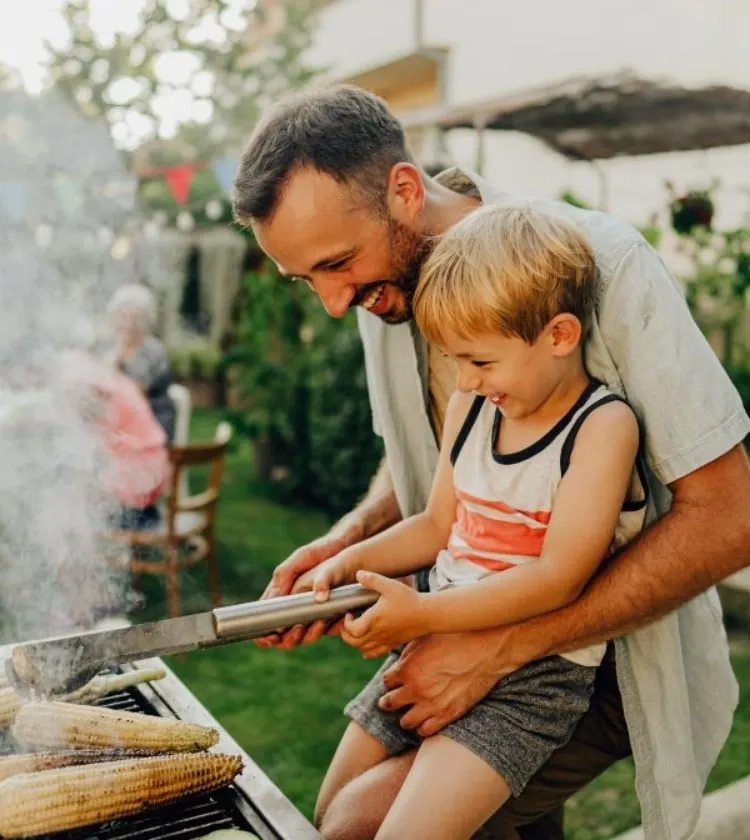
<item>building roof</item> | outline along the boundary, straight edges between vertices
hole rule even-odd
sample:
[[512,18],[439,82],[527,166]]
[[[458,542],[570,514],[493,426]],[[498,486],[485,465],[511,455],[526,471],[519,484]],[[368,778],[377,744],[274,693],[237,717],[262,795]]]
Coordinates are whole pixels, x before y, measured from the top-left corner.
[[462,106],[443,106],[406,115],[403,120],[407,128],[433,125],[444,129],[479,128],[522,132],[539,138],[549,146],[570,159],[593,160],[617,157],[704,149],[750,143],[750,91],[721,85],[692,88],[643,79],[626,73],[606,78],[577,78],[558,84]]

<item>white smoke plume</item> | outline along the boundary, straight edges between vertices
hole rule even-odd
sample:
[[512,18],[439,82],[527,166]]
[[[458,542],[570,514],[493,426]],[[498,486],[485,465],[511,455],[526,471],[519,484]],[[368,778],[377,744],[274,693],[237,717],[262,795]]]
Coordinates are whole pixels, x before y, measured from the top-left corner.
[[135,184],[112,144],[106,125],[82,120],[67,103],[51,95],[36,100],[19,91],[0,91],[0,642],[9,642],[84,629],[122,596],[122,579],[110,569],[101,537],[114,503],[102,484],[106,456],[97,427],[82,393],[63,385],[59,364],[67,350],[93,348],[108,300],[117,286],[128,281],[153,283],[159,276],[159,257],[153,237],[146,236],[135,205]]

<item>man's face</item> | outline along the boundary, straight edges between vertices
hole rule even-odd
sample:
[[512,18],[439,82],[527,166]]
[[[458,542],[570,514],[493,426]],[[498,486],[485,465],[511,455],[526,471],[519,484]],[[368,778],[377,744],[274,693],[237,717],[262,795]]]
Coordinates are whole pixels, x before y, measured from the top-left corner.
[[[421,183],[406,184],[405,190],[394,185],[389,194],[389,211],[387,215],[365,205],[363,198],[355,189],[315,170],[303,169],[293,175],[283,192],[277,210],[267,222],[251,224],[260,247],[276,263],[282,275],[305,280],[319,296],[327,312],[334,317],[343,317],[351,306],[362,306],[388,323],[400,323],[411,319],[411,301],[422,265],[428,253],[428,238],[419,233],[414,223],[422,202]],[[419,178],[415,170],[407,178]]]

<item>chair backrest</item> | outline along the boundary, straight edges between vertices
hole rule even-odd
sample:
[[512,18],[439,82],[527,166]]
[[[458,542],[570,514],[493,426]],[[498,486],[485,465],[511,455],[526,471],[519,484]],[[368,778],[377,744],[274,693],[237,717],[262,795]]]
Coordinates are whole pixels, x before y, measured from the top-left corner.
[[[189,389],[183,385],[173,382],[168,388],[167,392],[175,408],[175,427],[172,445],[183,446],[189,442],[192,406],[191,394]],[[179,497],[187,497],[189,493],[189,477],[186,469],[181,474],[178,490]]]
[[188,443],[192,409],[191,396],[189,389],[183,385],[176,383],[172,383],[168,388],[168,395],[172,401],[175,408],[175,427],[173,444],[178,445],[183,445]]
[[[172,446],[169,451],[169,458],[172,466],[171,489],[168,500],[168,519],[173,522],[175,514],[181,511],[206,511],[209,515],[213,515],[213,510],[217,501],[223,477],[226,450],[231,440],[233,431],[230,423],[220,422],[217,427],[213,442],[193,442],[180,446]],[[207,486],[202,492],[193,495],[181,494],[179,490],[182,479],[189,467],[205,466],[209,468]]]

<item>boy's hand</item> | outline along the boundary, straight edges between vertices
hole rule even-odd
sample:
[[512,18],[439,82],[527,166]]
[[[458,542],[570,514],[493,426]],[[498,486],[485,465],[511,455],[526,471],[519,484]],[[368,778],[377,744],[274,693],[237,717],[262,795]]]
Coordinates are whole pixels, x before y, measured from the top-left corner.
[[358,618],[346,617],[341,633],[342,639],[348,644],[359,649],[365,658],[374,658],[384,655],[398,646],[421,636],[427,632],[423,597],[408,585],[372,572],[361,571],[356,574],[358,582],[381,595],[379,600]]
[[305,575],[305,584],[309,583],[309,587],[315,594],[315,600],[321,602],[327,600],[331,589],[353,581],[353,574],[347,561],[346,552],[342,553],[325,561]]

